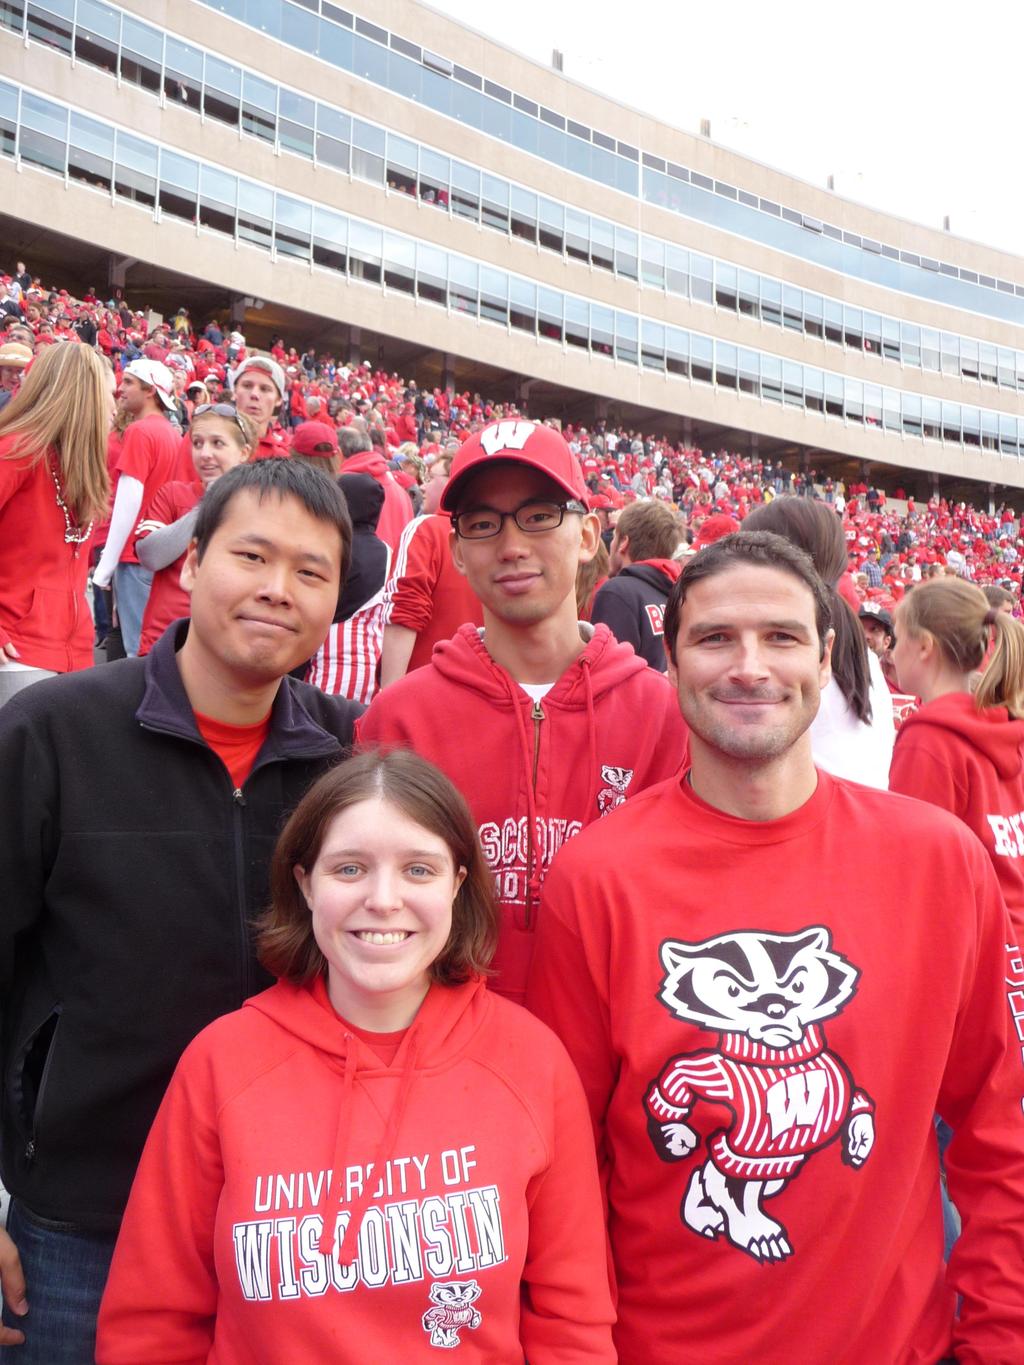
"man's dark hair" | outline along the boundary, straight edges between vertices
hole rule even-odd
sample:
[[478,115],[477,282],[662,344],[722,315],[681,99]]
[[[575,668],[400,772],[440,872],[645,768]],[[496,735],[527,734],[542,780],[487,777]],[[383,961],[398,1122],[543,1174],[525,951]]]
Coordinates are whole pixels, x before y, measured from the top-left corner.
[[328,475],[299,461],[289,459],[271,458],[240,465],[218,478],[204,495],[200,503],[194,534],[197,558],[201,561],[212,537],[225,519],[230,502],[241,492],[251,489],[261,503],[268,496],[280,498],[291,497],[299,501],[311,516],[336,528],[341,540],[341,583],[346,579],[351,557],[352,525],[343,493]]
[[829,591],[814,567],[809,555],[775,533],[738,531],[728,535],[702,549],[686,563],[682,573],[669,593],[663,622],[664,636],[672,663],[676,663],[676,646],[682,608],[690,589],[694,584],[738,566],[746,565],[774,569],[789,573],[801,581],[813,595],[820,656],[824,657],[825,639],[833,621]]

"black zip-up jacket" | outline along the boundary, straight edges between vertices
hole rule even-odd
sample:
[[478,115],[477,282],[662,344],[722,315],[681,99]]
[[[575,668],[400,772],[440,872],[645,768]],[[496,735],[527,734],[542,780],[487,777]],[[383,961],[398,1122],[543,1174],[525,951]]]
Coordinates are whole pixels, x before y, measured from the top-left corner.
[[270,731],[243,788],[235,791],[225,766],[199,734],[174,656],[188,625],[172,625],[148,655],[37,683],[0,708],[0,987],[2,1002],[2,1179],[11,1193],[37,1215],[87,1232],[117,1229],[147,1133],[181,1051],[203,1027],[270,983],[253,953],[251,921],[267,904],[269,858],[282,822],[314,779],[346,753],[361,706],[285,677],[273,704]]
[[641,561],[626,566],[616,575],[605,582],[596,592],[591,617],[592,624],[605,623],[619,642],[629,644],[651,666],[663,672],[668,668],[663,645],[663,613],[674,579],[657,565],[666,561]]

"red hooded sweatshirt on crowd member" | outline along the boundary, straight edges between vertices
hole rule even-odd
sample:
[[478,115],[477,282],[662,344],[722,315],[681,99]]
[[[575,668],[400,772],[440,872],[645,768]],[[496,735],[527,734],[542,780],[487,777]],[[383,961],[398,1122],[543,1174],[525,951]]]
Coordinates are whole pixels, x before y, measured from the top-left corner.
[[890,789],[928,802],[949,811],[965,822],[985,846],[994,866],[1010,914],[1024,941],[1024,720],[1012,719],[1005,707],[993,706],[980,710],[968,693],[952,693],[936,698],[905,717],[898,733],[890,770]]
[[[89,563],[89,539],[71,544],[66,539],[67,526],[54,480],[57,458],[53,451],[36,461],[29,457],[6,458],[18,439],[15,435],[0,438],[0,648],[12,642],[18,652],[17,664],[62,673],[90,667],[93,663],[93,626],[85,594]],[[72,533],[87,529],[75,527],[72,520]]]
[[393,553],[397,555],[403,529],[413,517],[413,508],[411,499],[394,478],[386,460],[376,450],[364,451],[343,460],[340,474],[368,473],[384,487],[385,499],[375,534],[391,547]]
[[599,1184],[585,1099],[565,1050],[545,1026],[475,982],[453,987],[433,986],[402,1040],[356,1030],[334,1012],[320,977],[309,988],[280,983],[206,1028],[184,1054],[150,1133],[126,1212],[100,1314],[96,1357],[100,1365],[157,1365],[187,1361],[235,1365],[298,1365],[302,1362],[437,1362],[439,1348],[481,1365],[529,1360],[531,1365],[612,1365],[611,1308]]
[[256,448],[251,457],[253,461],[271,458],[290,458],[291,452],[290,436],[279,426],[272,424],[267,431],[259,440]]
[[[819,769],[815,793],[782,818],[750,822],[715,809],[697,797],[685,776],[643,793],[565,847],[547,878],[527,1002],[564,1040],[588,1093],[606,1185],[618,1315],[615,1337],[621,1362],[635,1365],[932,1365],[948,1355],[964,1365],[1020,1365],[1024,1335],[1024,1070],[1014,1022],[1024,1023],[1024,963],[985,851],[958,820],[920,802],[835,779]],[[964,1231],[945,1267],[935,1111],[955,1130],[946,1158],[951,1198],[965,1213]],[[899,849],[898,875],[879,877],[880,849]]]
[[565,841],[639,791],[677,772],[686,752],[686,731],[674,692],[664,676],[649,668],[630,646],[616,642],[606,626],[581,626],[588,640],[587,647],[537,703],[490,656],[477,628],[464,624],[452,639],[436,645],[429,665],[403,677],[378,694],[355,727],[358,744],[409,747],[441,768],[465,796],[478,827],[483,849],[496,878],[501,908],[501,929],[492,988],[513,999],[522,1000],[533,949],[541,883],[552,858]]
[[392,574],[385,591],[383,615],[384,625],[404,626],[417,634],[408,666],[410,672],[429,663],[435,643],[451,638],[463,623],[483,626],[482,609],[465,576],[455,567],[450,551],[451,520],[446,512],[415,517],[403,530]]

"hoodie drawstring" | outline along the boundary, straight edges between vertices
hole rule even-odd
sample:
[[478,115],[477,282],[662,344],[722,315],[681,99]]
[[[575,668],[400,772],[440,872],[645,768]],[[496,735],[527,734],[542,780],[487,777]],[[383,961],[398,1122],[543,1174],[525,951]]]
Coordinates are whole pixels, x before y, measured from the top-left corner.
[[[359,1196],[349,1206],[349,1220],[339,1236],[338,1256],[340,1266],[350,1266],[356,1258],[359,1232],[367,1208],[370,1202],[373,1179],[382,1175],[392,1157],[413,1086],[418,1055],[418,1038],[414,1035],[406,1039],[406,1055],[399,1083],[398,1096],[390,1111],[370,1169],[364,1178]],[[347,1151],[352,1119],[356,1051],[359,1045],[355,1038],[351,1038],[346,1058],[342,1103],[344,1112],[340,1114],[333,1166],[333,1187],[340,1190],[341,1174]],[[336,1216],[337,1200],[331,1201],[331,1188],[326,1188],[319,1210],[323,1223],[318,1249],[324,1255],[332,1255],[334,1230],[333,1212]]]
[[585,653],[580,659],[586,696],[586,703],[591,784],[585,811],[590,814],[584,823],[590,823],[596,816],[596,805],[600,782],[597,755],[596,724],[594,702],[593,682],[591,670],[591,660]]
[[536,800],[533,782],[533,765],[530,745],[521,703],[521,689],[515,683],[510,683],[506,677],[506,687],[510,696],[520,737],[523,760],[527,800],[528,835],[530,850],[530,873],[526,894],[525,918],[527,927],[531,924],[534,907],[539,903],[541,872],[541,853],[537,832]]

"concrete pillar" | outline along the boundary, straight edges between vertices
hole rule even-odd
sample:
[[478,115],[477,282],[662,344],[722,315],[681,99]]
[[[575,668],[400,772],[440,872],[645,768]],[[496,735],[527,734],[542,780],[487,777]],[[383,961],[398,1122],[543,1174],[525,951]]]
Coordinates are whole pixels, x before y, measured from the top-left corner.
[[441,387],[445,389],[450,399],[455,395],[455,357],[449,353],[445,353],[442,360],[442,368]]
[[995,498],[995,486],[992,482],[987,485],[988,495],[988,515],[994,515],[996,509]]
[[247,311],[247,296],[239,294],[232,294],[230,301],[230,325],[232,330],[244,331],[244,327]]
[[121,257],[111,254],[108,261],[108,287],[112,290],[117,289],[124,290],[126,286],[126,273],[137,262],[137,258]]

